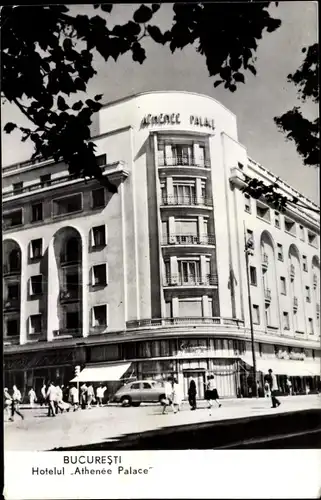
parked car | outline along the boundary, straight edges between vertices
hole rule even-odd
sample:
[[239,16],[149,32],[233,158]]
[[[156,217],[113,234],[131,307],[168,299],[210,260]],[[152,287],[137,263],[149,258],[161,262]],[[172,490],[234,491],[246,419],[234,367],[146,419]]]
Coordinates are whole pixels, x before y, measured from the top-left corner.
[[153,380],[147,380],[139,381],[135,380],[137,381],[126,384],[117,391],[114,396],[113,399],[114,402],[120,403],[124,406],[139,406],[143,402],[161,402],[161,400],[165,398],[164,388],[162,384]]

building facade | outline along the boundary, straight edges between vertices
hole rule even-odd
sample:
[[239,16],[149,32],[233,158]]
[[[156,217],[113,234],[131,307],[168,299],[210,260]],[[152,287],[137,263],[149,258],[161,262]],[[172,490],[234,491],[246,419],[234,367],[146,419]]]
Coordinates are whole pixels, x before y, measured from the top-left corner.
[[5,381],[9,386],[15,383],[24,390],[31,385],[37,388],[50,377],[67,383],[72,378],[75,366],[111,365],[123,361],[131,362],[131,373],[139,378],[162,377],[175,373],[186,390],[191,376],[198,381],[198,396],[203,397],[205,372],[215,373],[219,392],[224,397],[247,395],[249,375],[252,363],[245,243],[250,240],[253,247],[248,270],[251,296],[257,370],[262,378],[270,366],[278,375],[281,389],[289,375],[296,391],[313,390],[320,379],[320,244],[318,207],[283,181],[278,182],[283,195],[299,197],[300,206],[289,205],[285,213],[278,213],[263,200],[256,200],[244,195],[242,189],[247,177],[274,183],[276,176],[249,158],[245,147],[238,142],[236,117],[213,98],[186,92],[148,92],[111,103],[99,110],[92,132],[101,169],[118,188],[117,194],[111,194],[96,181],[69,178],[66,165],[49,161],[11,165],[3,169],[3,272]]

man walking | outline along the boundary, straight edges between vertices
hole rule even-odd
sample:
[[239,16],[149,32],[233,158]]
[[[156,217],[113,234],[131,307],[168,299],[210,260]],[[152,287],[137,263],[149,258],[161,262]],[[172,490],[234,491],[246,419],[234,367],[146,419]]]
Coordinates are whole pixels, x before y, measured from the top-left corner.
[[41,389],[41,404],[40,402],[41,406],[42,406],[46,404],[46,396],[47,390],[46,385],[44,382],[43,385]]
[[14,421],[14,415],[15,413],[19,415],[23,421],[24,417],[23,414],[20,412],[19,405],[21,401],[21,393],[18,389],[16,385],[14,385],[13,388],[12,400],[11,415],[10,421]]
[[48,417],[53,416],[51,417],[55,417],[56,415],[56,411],[55,404],[57,397],[57,393],[56,388],[53,383],[54,382],[50,382],[47,392],[46,397],[48,401]]
[[276,397],[278,389],[277,378],[275,374],[273,373],[272,369],[268,369],[270,381],[271,396],[272,404],[272,408],[276,408],[276,407],[280,406],[281,403],[280,402]]

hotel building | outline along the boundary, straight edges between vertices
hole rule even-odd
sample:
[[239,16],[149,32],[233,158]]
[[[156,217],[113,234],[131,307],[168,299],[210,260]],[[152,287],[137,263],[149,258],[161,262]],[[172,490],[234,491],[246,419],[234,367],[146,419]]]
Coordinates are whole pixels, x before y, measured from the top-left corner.
[[276,181],[276,176],[247,156],[247,149],[238,141],[236,116],[212,98],[188,92],[147,92],[110,103],[102,107],[92,128],[92,136],[103,173],[118,187],[118,193],[112,195],[95,180],[71,179],[65,164],[46,161],[20,163],[3,168],[3,284],[5,384],[10,387],[15,382],[23,392],[31,385],[39,389],[44,380],[54,379],[66,384],[73,377],[76,364],[88,370],[100,367],[104,381],[109,381],[109,370],[122,363],[128,374],[141,378],[162,377],[175,373],[184,386],[185,395],[191,375],[198,382],[198,397],[203,397],[205,372],[214,373],[221,397],[246,396],[252,362],[245,243],[250,240],[253,247],[248,269],[251,296],[257,370],[260,381],[271,367],[278,376],[281,390],[285,390],[286,375],[291,378],[295,392],[314,390],[320,378],[320,246],[318,206],[281,180],[277,180],[283,195],[300,198],[300,206],[289,205],[285,213],[278,213],[263,200],[252,199],[241,192],[247,176],[269,183]]

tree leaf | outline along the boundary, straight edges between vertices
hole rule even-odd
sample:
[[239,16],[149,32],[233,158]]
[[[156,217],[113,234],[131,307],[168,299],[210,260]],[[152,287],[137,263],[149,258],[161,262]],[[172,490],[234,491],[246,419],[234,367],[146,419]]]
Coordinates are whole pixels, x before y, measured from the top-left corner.
[[8,122],[4,127],[4,131],[8,134],[10,134],[17,126],[17,125],[11,122]]
[[250,64],[248,64],[248,69],[253,73],[251,74],[256,75],[257,73],[257,72],[254,66]]
[[84,81],[82,80],[84,79],[82,79],[78,77],[79,78],[76,78],[74,82],[76,89],[77,89],[81,91],[86,91],[86,85]]
[[245,83],[245,79],[243,74],[238,72],[233,74],[234,79],[236,82],[240,82]]
[[134,21],[140,24],[146,23],[147,22],[151,19],[153,15],[153,11],[148,7],[144,5],[141,5],[136,12],[135,12],[133,17]]
[[218,87],[222,82],[223,84],[223,80],[218,80],[214,82],[214,88]]
[[63,97],[62,96],[58,96],[57,103],[58,109],[61,111],[65,111],[70,108],[69,107],[66,103]]
[[159,28],[160,27],[148,25],[147,28],[147,30],[152,39],[157,43],[165,44],[165,40],[164,36]]
[[104,94],[97,94],[94,98],[95,101],[98,101],[102,99],[103,95]]
[[81,101],[77,101],[77,102],[73,104],[72,108],[74,111],[78,111],[81,110],[82,106],[83,108],[83,102]]

